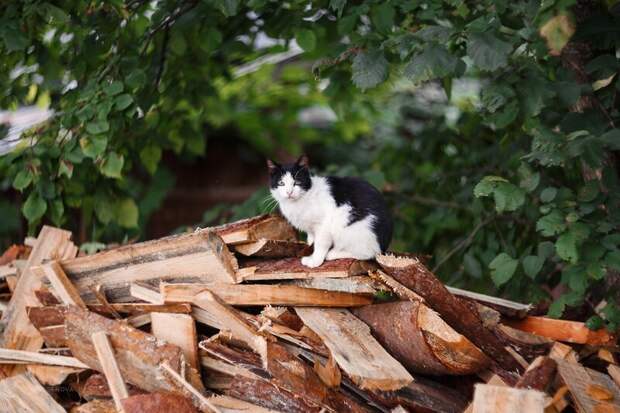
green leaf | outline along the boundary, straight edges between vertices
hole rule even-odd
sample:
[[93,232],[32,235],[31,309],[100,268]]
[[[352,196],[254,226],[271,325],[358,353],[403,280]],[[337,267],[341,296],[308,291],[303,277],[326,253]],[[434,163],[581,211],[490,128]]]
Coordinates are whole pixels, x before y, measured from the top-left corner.
[[512,45],[500,39],[488,31],[483,33],[474,33],[470,34],[467,44],[467,54],[473,61],[476,66],[482,70],[489,71],[494,71],[507,65],[508,56],[512,51]]
[[540,29],[540,34],[546,41],[551,55],[558,56],[575,32],[575,27],[571,15],[565,12],[565,13],[557,15],[548,20]]
[[544,236],[553,236],[558,234],[565,230],[566,226],[564,218],[559,210],[554,210],[538,220],[536,226],[536,230],[540,232]]
[[217,30],[213,28],[209,28],[202,37],[203,41],[202,41],[200,46],[202,50],[206,52],[210,52],[214,51],[221,45],[222,41],[222,34]]
[[44,215],[47,210],[47,204],[45,200],[39,196],[38,192],[32,191],[25,202],[22,207],[22,211],[24,215],[29,222],[33,222],[39,220]]
[[96,120],[98,121],[93,121],[86,124],[86,131],[91,134],[95,135],[97,134],[101,134],[107,132],[109,129],[109,124],[107,121],[103,120]]
[[404,69],[404,73],[413,83],[417,84],[438,78],[454,75],[458,67],[461,60],[452,55],[442,46],[434,44],[429,44],[423,52],[413,57]]
[[525,199],[525,192],[520,188],[510,183],[499,182],[494,190],[494,198],[497,212],[514,211],[521,207],[524,203]]
[[109,177],[119,179],[121,178],[121,172],[123,167],[124,161],[123,155],[120,155],[115,152],[110,152],[105,159],[101,167],[101,171],[103,175]]
[[373,23],[379,32],[384,33],[390,33],[394,25],[394,16],[395,14],[394,9],[388,2],[383,2],[378,5],[372,8],[371,15],[371,19]]
[[141,69],[137,69],[133,71],[125,78],[125,82],[129,87],[134,88],[141,87],[146,81],[146,76],[143,70]]
[[33,177],[32,171],[30,168],[26,168],[19,171],[15,177],[12,184],[14,188],[21,192],[31,184]]
[[482,278],[482,267],[479,261],[475,258],[473,254],[469,253],[466,253],[463,258],[463,263],[465,271],[470,275],[475,278]]
[[524,258],[522,263],[525,274],[529,277],[533,279],[541,270],[544,263],[544,259],[537,256],[529,255]]
[[225,17],[230,17],[236,15],[238,10],[239,2],[238,0],[215,0],[214,2],[217,8],[223,13]]
[[547,187],[541,192],[540,197],[541,201],[545,203],[548,203],[554,200],[557,194],[557,188],[553,187]]
[[608,267],[617,271],[620,271],[620,251],[611,251],[606,254],[604,260],[604,264]]
[[99,191],[95,193],[94,200],[94,211],[97,218],[101,223],[106,224],[112,221],[115,215],[115,210],[114,205],[108,196],[106,196],[103,192]]
[[346,4],[346,0],[330,0],[329,5],[330,8],[336,12],[337,12],[338,18],[342,17],[342,13]]
[[180,30],[174,30],[170,38],[169,44],[172,52],[178,56],[184,55],[187,49],[187,43],[183,34]]
[[509,182],[504,178],[496,176],[485,176],[474,188],[474,196],[479,197],[488,196],[492,194],[496,186],[500,182]]
[[295,32],[295,38],[300,47],[306,52],[311,52],[315,49],[316,45],[316,37],[315,33],[311,30],[306,29],[302,29]]
[[543,241],[538,244],[537,250],[537,254],[541,259],[545,260],[551,258],[554,253],[555,249],[555,247],[553,243],[549,241]]
[[21,31],[17,24],[10,24],[5,27],[0,29],[0,35],[3,39],[5,44],[6,50],[9,52],[24,50],[29,44],[29,40]]
[[491,277],[493,281],[496,286],[500,286],[508,282],[515,272],[518,264],[518,261],[505,253],[501,253],[493,259],[489,265],[489,267],[491,270]]
[[122,92],[123,90],[123,83],[120,81],[115,81],[107,85],[103,88],[104,93],[105,93],[110,96],[116,95]]
[[133,228],[137,227],[138,223],[138,218],[139,214],[137,206],[132,198],[126,198],[117,204],[116,213],[116,219],[118,223],[121,227],[128,228]]
[[595,262],[597,263],[592,263],[588,264],[586,268],[586,272],[588,276],[589,277],[596,280],[600,280],[604,278],[606,274],[606,272],[604,266],[599,262]]
[[152,176],[156,171],[158,165],[162,155],[162,151],[161,147],[154,145],[146,145],[140,152],[140,159],[147,170]]
[[121,111],[127,108],[133,101],[133,99],[131,95],[125,93],[120,95],[115,98],[114,103],[117,110]]
[[72,178],[74,168],[73,164],[70,161],[66,160],[60,160],[59,164],[59,168],[58,175],[59,177],[63,175],[70,179]]
[[384,56],[382,51],[376,50],[372,50],[367,52],[361,52],[356,55],[353,61],[352,68],[352,81],[360,89],[365,90],[376,86],[382,82],[387,78],[388,68],[388,63]]
[[60,227],[63,223],[64,219],[64,205],[61,199],[56,199],[50,202],[50,217],[53,224]]
[[605,323],[603,319],[599,316],[597,315],[593,315],[595,316],[592,316],[587,320],[585,324],[588,329],[593,330],[598,330],[604,327]]
[[95,159],[96,158],[103,153],[107,146],[107,137],[104,135],[98,135],[96,136],[84,137],[80,139],[80,146],[85,156]]
[[579,257],[577,249],[577,240],[574,231],[569,231],[559,236],[555,244],[558,256],[564,260],[574,264],[578,262]]

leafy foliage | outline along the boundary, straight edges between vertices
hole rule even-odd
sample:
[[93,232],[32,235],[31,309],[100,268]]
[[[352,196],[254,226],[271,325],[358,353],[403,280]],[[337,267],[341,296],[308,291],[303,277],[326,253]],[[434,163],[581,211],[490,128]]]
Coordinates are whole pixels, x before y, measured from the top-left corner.
[[[434,253],[434,268],[451,283],[523,299],[555,298],[548,309],[556,317],[569,308],[607,297],[609,305],[588,324],[616,328],[620,319],[616,299],[620,265],[620,219],[617,153],[620,148],[619,78],[620,17],[612,6],[590,2],[575,8],[572,0],[509,2],[502,0],[472,2],[346,1],[288,2],[286,7],[271,1],[105,2],[11,2],[0,7],[0,105],[5,109],[31,103],[50,104],[58,116],[33,136],[37,144],[0,158],[0,177],[23,195],[22,212],[33,230],[45,219],[61,226],[77,215],[94,240],[134,236],[174,181],[159,164],[165,152],[189,159],[205,155],[205,133],[230,127],[261,153],[314,151],[329,173],[360,174],[384,190],[392,205],[397,221],[394,248]],[[295,39],[307,60],[315,60],[319,83],[303,65],[291,65],[275,72],[269,65],[242,77],[235,69],[266,54],[282,51]],[[330,105],[337,118],[328,130],[318,130],[299,121],[300,110],[317,105]],[[259,211],[264,191],[233,211],[236,216]],[[577,42],[589,45],[589,52],[562,52]],[[272,46],[258,47],[259,36],[278,39]],[[213,221],[220,212],[207,211],[204,222]],[[550,289],[565,292],[550,298]]]

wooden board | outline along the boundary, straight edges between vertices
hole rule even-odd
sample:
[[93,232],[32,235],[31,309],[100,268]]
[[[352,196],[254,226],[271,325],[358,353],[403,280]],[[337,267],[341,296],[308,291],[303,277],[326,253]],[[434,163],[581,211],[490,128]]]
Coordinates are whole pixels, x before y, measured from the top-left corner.
[[151,312],[151,331],[154,336],[176,346],[180,347],[183,352],[186,361],[193,367],[199,371],[200,367],[198,356],[197,337],[195,322],[191,315],[186,314],[182,314]]
[[487,295],[470,291],[448,286],[446,286],[449,292],[455,295],[472,299],[486,305],[490,306],[506,316],[523,318],[532,310],[533,306],[530,304],[525,304],[497,297]]
[[359,386],[363,389],[380,390],[396,390],[403,387],[412,382],[413,378],[401,364],[386,352],[370,333],[370,328],[346,310],[335,309],[295,308],[297,313],[306,325],[320,337],[328,348],[341,369]]
[[89,367],[74,357],[70,357],[19,350],[15,350],[0,348],[0,363],[29,363],[50,365],[80,368],[84,369]]
[[383,289],[381,284],[364,275],[341,278],[314,278],[285,281],[281,282],[288,286],[288,284],[306,288],[313,288],[321,290],[335,291],[360,294],[358,293],[364,293],[373,295]]
[[343,278],[356,275],[365,274],[368,270],[370,264],[352,259],[342,259],[329,261],[325,261],[322,265],[316,268],[310,268],[302,265],[299,258],[285,258],[273,260],[261,260],[251,259],[245,261],[243,267],[237,271],[237,281],[244,281],[274,280],[293,279],[305,279],[318,277],[331,278]]
[[209,398],[210,402],[216,407],[223,413],[285,413],[270,409],[263,408],[257,405],[253,404],[237,399],[227,396],[220,395]]
[[545,408],[546,398],[545,394],[539,391],[531,390],[518,389],[502,386],[497,386],[485,384],[476,384],[475,389],[473,403],[473,413],[495,413],[499,412],[506,413],[543,413]]
[[97,303],[92,290],[98,285],[102,285],[110,302],[124,302],[133,300],[128,290],[130,283],[139,281],[160,280],[190,281],[207,283],[212,282],[234,283],[238,262],[218,235],[211,231],[203,230],[189,234],[177,235],[141,243],[127,245],[95,254],[61,262],[63,268],[80,293],[86,304]]
[[373,335],[384,347],[411,371],[427,374],[441,375],[445,374],[454,375],[462,375],[473,374],[488,367],[490,361],[482,352],[465,337],[455,331],[440,318],[438,314],[419,301],[401,301],[389,303],[372,305],[353,310],[353,314],[370,326]]
[[554,340],[578,344],[599,345],[611,344],[616,338],[608,332],[605,328],[595,331],[591,330],[586,327],[585,323],[581,322],[555,319],[544,317],[529,316],[522,320],[507,320],[506,324],[514,328]]
[[[558,368],[559,375],[563,383],[567,386],[572,397],[577,411],[583,413],[599,413],[603,411],[620,411],[620,390],[613,380],[607,375],[580,365],[563,360],[556,360]],[[593,390],[600,389],[600,392],[604,392],[608,394],[610,398],[596,398]],[[606,405],[608,410],[601,410],[605,408]]]
[[59,405],[39,382],[29,373],[25,372],[0,381],[0,408],[3,413],[66,413],[66,411]]
[[[44,225],[40,232],[35,246],[30,254],[26,265],[26,269],[21,275],[18,281],[14,292],[6,310],[2,314],[1,324],[5,326],[3,334],[0,338],[0,347],[20,350],[35,351],[42,347],[43,340],[36,328],[31,324],[26,312],[26,307],[40,305],[35,294],[35,290],[40,289],[43,284],[41,276],[29,269],[34,266],[40,264],[46,259],[65,259],[74,257],[77,253],[77,248],[71,241],[71,232]],[[15,369],[10,366],[5,366],[4,373],[9,375],[13,373]],[[23,372],[22,368],[16,369]]]
[[242,244],[235,245],[234,247],[235,251],[245,256],[261,257],[266,258],[300,257],[312,254],[312,248],[304,242],[267,239],[260,239],[260,240]]
[[117,409],[123,413],[123,407],[122,400],[128,397],[129,395],[118,365],[116,361],[112,347],[104,331],[96,331],[91,336],[91,340],[97,355],[99,363],[101,366]]
[[213,284],[162,284],[160,287],[164,302],[191,302],[194,296],[203,291],[210,291],[214,293],[224,302],[230,305],[243,306],[269,305],[290,306],[352,307],[366,305],[372,303],[372,295],[330,291],[300,287],[292,285],[265,285],[253,284],[249,285]]
[[61,302],[67,305],[76,305],[86,309],[86,306],[81,298],[79,293],[76,288],[68,278],[58,261],[53,261],[40,266],[32,267],[31,270],[37,273],[41,277],[46,277]]
[[226,244],[236,245],[264,239],[294,241],[296,240],[297,236],[295,229],[280,215],[273,214],[271,215],[263,215],[215,227],[209,228],[220,236]]

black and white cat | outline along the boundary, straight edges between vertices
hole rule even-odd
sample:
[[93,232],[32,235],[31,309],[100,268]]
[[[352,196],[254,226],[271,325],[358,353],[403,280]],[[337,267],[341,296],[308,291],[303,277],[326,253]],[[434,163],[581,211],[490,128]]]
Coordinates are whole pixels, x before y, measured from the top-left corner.
[[302,156],[295,163],[283,165],[267,160],[270,178],[270,191],[285,218],[296,228],[307,233],[308,244],[314,245],[313,255],[301,258],[302,264],[312,268],[320,266],[324,261],[342,258],[371,259],[388,248],[392,235],[393,225],[390,212],[380,192],[364,180],[352,177],[316,176],[309,173],[307,156]]

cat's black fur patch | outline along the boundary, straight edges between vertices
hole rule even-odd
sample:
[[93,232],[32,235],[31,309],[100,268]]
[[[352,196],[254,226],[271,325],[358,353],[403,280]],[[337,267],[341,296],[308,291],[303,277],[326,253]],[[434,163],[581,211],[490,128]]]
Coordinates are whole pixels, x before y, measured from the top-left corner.
[[390,211],[382,195],[377,189],[367,182],[359,178],[353,177],[344,177],[328,176],[326,178],[330,188],[331,194],[335,200],[337,205],[349,204],[351,208],[349,224],[363,219],[370,214],[374,215],[376,218],[373,224],[373,231],[377,237],[382,252],[386,251],[391,241],[393,230],[393,223]]
[[295,180],[297,186],[299,184],[304,191],[308,191],[312,186],[309,169],[305,166],[302,166],[298,163],[287,164],[281,165],[273,162],[274,166],[273,168],[269,167],[270,177],[270,186],[273,190],[277,187],[280,179],[289,171]]

